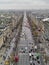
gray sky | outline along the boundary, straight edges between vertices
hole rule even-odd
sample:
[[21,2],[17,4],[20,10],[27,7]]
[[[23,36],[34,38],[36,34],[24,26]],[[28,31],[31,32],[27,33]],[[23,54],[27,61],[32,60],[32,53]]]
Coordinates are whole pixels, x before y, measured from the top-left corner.
[[49,9],[49,0],[0,0],[0,9]]

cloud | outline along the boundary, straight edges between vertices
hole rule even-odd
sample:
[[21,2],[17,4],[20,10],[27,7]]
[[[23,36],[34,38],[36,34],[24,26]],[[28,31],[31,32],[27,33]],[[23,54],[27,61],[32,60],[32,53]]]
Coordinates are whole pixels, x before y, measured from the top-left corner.
[[48,10],[49,6],[49,1],[47,0],[0,0],[0,9],[43,9],[47,8]]

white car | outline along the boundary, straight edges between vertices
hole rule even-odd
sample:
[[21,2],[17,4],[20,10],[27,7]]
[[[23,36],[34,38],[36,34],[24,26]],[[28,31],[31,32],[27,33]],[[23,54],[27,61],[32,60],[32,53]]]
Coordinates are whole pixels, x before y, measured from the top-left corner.
[[37,49],[37,46],[34,46],[34,49]]
[[29,52],[29,56],[32,56],[31,52],[30,54]]
[[32,59],[30,62],[30,65],[32,65]]

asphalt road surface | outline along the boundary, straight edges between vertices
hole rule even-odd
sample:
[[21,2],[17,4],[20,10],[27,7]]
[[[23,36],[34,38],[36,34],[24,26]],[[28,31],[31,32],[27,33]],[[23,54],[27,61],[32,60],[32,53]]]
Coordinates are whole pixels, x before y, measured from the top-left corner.
[[[29,25],[27,21],[28,21],[25,13],[24,16],[22,27],[22,32],[20,36],[21,36],[20,39],[19,43],[18,44],[18,48],[19,60],[18,65],[30,65],[29,62],[29,57],[28,52],[29,54],[29,49],[30,49],[32,45],[28,44],[33,42],[32,37],[30,30]],[[21,48],[26,49],[25,53],[20,53],[20,50],[23,49]]]
[[[27,18],[26,13],[24,13],[24,17],[22,27],[22,32],[20,36],[20,40],[18,44],[18,49],[19,61],[17,64],[18,65],[30,65],[29,56],[29,52],[32,47],[33,44],[34,46],[34,40],[33,40],[30,28]],[[34,62],[35,64],[36,65],[44,65],[41,60],[43,59],[41,58],[38,60],[42,63],[38,64],[40,63],[37,63],[37,61],[32,61],[32,65],[33,65]],[[22,53],[22,50],[25,50],[25,53]],[[31,43],[32,43],[32,44],[31,45]],[[20,53],[20,51],[21,51],[21,52]]]

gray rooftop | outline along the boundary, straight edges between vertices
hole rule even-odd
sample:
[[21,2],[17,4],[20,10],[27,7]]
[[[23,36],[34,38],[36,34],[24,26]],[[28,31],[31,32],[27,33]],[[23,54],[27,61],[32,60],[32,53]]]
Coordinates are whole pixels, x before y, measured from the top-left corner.
[[1,30],[0,32],[0,36],[2,34]]
[[6,29],[4,28],[8,26],[4,25],[0,25],[0,29]]

